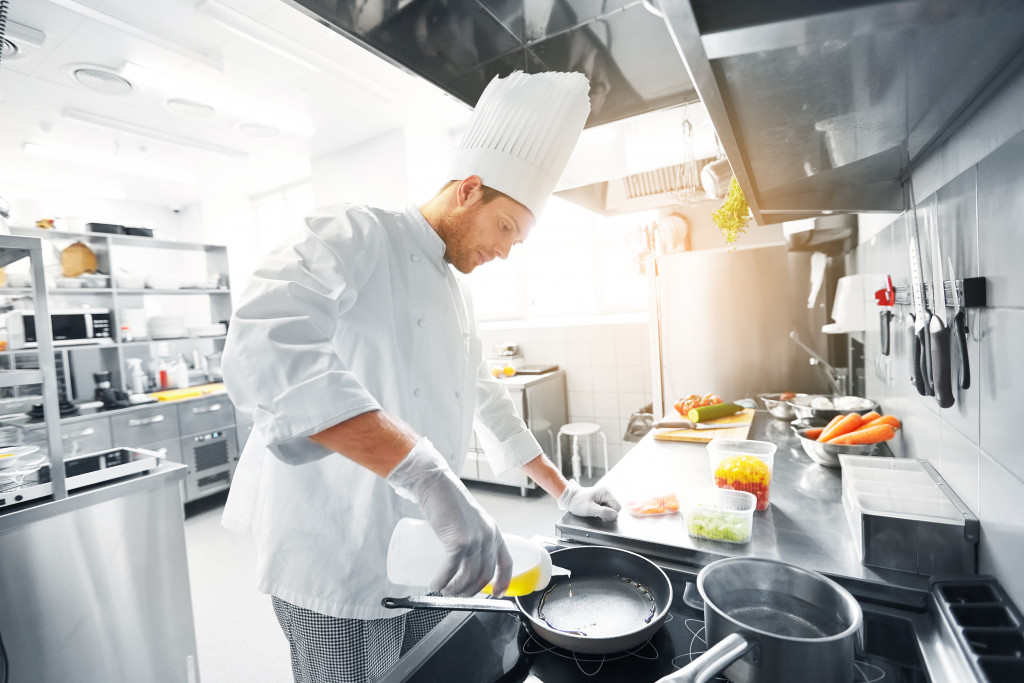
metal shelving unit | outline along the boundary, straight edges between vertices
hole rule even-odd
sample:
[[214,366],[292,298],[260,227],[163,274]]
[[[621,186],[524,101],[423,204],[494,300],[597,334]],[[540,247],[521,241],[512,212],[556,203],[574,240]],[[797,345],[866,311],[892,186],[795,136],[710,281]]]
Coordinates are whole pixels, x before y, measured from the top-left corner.
[[[80,304],[109,308],[115,317],[110,343],[60,344],[59,350],[80,353],[98,353],[103,357],[102,365],[112,371],[113,386],[125,389],[130,381],[125,372],[126,361],[130,354],[136,355],[149,345],[165,341],[173,345],[191,343],[206,347],[204,354],[223,350],[224,335],[178,337],[170,339],[148,339],[148,334],[135,332],[141,339],[122,340],[120,336],[123,310],[148,307],[147,301],[160,296],[167,302],[180,301],[193,308],[191,297],[204,297],[209,310],[209,320],[213,323],[229,319],[232,311],[231,291],[229,287],[185,287],[178,289],[139,287],[118,287],[115,275],[119,270],[138,270],[136,258],[153,258],[153,252],[165,252],[158,257],[172,263],[190,259],[194,270],[200,273],[228,275],[227,246],[176,241],[145,237],[88,232],[84,233],[12,226],[11,231],[16,237],[42,241],[44,249],[49,240],[80,241],[91,247],[97,257],[100,272],[109,273],[111,280],[109,287],[56,287],[52,281],[40,289],[32,287],[0,287],[0,296],[35,297],[36,292],[43,291],[52,299],[75,306]],[[22,353],[23,349],[0,352],[0,357]]]
[[42,384],[42,401],[46,418],[44,427],[49,451],[51,484],[53,499],[59,500],[67,497],[59,416],[59,403],[49,303],[47,294],[42,253],[42,239],[35,237],[0,235],[0,268],[28,257],[30,261],[31,285],[30,289],[36,309],[39,370],[0,370],[0,388],[32,384]]

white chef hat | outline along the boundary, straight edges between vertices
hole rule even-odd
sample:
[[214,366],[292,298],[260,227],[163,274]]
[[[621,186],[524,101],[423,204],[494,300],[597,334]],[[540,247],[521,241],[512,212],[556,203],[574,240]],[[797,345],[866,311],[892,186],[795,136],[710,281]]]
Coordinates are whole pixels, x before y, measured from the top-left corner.
[[462,179],[472,175],[478,175],[486,186],[504,193],[530,209],[535,217],[539,216],[563,171],[587,119],[590,109],[588,79],[581,73],[549,72],[530,74],[517,71],[505,78],[495,77],[486,87],[473,112],[461,142],[456,150],[450,178]]

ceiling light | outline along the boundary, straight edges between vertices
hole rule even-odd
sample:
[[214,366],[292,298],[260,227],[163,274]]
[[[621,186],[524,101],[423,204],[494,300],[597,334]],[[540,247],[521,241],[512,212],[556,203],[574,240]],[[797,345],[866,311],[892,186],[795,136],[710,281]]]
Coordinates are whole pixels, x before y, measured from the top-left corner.
[[200,11],[214,20],[233,33],[265,49],[313,71],[320,71],[319,67],[296,54],[294,50],[287,49],[281,45],[282,41],[278,33],[235,9],[211,0],[207,0],[197,5]]
[[199,11],[213,19],[233,33],[276,54],[313,71],[337,75],[358,83],[388,103],[395,100],[395,92],[383,86],[376,81],[333,60],[328,59],[308,46],[284,35],[278,30],[242,13],[216,0],[203,0],[198,6]]
[[145,160],[133,160],[112,156],[99,155],[92,151],[70,149],[66,147],[52,147],[30,143],[26,143],[23,148],[24,152],[38,156],[82,165],[155,178],[173,182],[190,183],[195,183],[199,180],[190,173],[157,165]]
[[156,46],[179,56],[183,56],[195,62],[189,69],[202,68],[220,75],[222,69],[219,61],[207,54],[186,48],[176,42],[138,27],[92,6],[77,0],[49,0],[50,3],[63,7],[83,16],[138,38],[149,45]]
[[237,126],[241,132],[252,137],[263,138],[269,138],[278,135],[280,131],[275,127],[253,122],[242,122]]
[[215,112],[214,107],[204,103],[182,98],[171,98],[165,102],[165,106],[174,113],[186,116],[198,118],[210,118],[214,116]]
[[75,109],[66,109],[61,113],[64,119],[150,139],[181,146],[199,149],[235,158],[248,158],[248,153],[212,143],[174,134],[118,119]]
[[316,131],[315,126],[296,120],[295,116],[269,111],[263,103],[251,104],[240,101],[239,98],[219,92],[198,87],[194,84],[136,64],[129,62],[121,69],[120,74],[129,80],[146,84],[177,96],[208,103],[222,111],[230,112],[241,118],[256,121],[302,137],[311,137]]

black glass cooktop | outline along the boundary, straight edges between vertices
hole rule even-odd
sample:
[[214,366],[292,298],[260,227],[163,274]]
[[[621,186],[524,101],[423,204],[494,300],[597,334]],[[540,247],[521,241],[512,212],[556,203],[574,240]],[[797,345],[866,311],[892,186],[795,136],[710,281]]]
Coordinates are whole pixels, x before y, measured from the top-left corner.
[[[504,683],[592,683],[630,681],[653,682],[680,669],[706,650],[702,611],[686,604],[683,599],[686,583],[673,579],[673,602],[663,627],[646,643],[630,651],[601,656],[575,654],[552,646],[531,634],[516,615],[500,613],[473,613],[466,616],[464,624],[413,670],[399,666],[381,681],[392,682],[436,683],[463,680],[484,683],[488,681]],[[864,608],[864,643],[856,655],[854,683],[929,683],[918,655],[911,623],[893,616],[873,613],[868,605]],[[728,680],[720,676],[716,681]]]

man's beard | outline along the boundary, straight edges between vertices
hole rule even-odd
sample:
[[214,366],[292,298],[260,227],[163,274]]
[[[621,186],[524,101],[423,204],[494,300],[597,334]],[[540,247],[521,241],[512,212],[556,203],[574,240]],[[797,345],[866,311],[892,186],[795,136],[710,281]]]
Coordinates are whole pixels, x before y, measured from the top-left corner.
[[477,216],[479,207],[475,206],[468,209],[457,208],[443,213],[438,219],[437,232],[446,245],[445,257],[456,269],[465,274],[471,272],[478,264],[477,250],[472,246],[471,237],[473,230],[473,224]]

